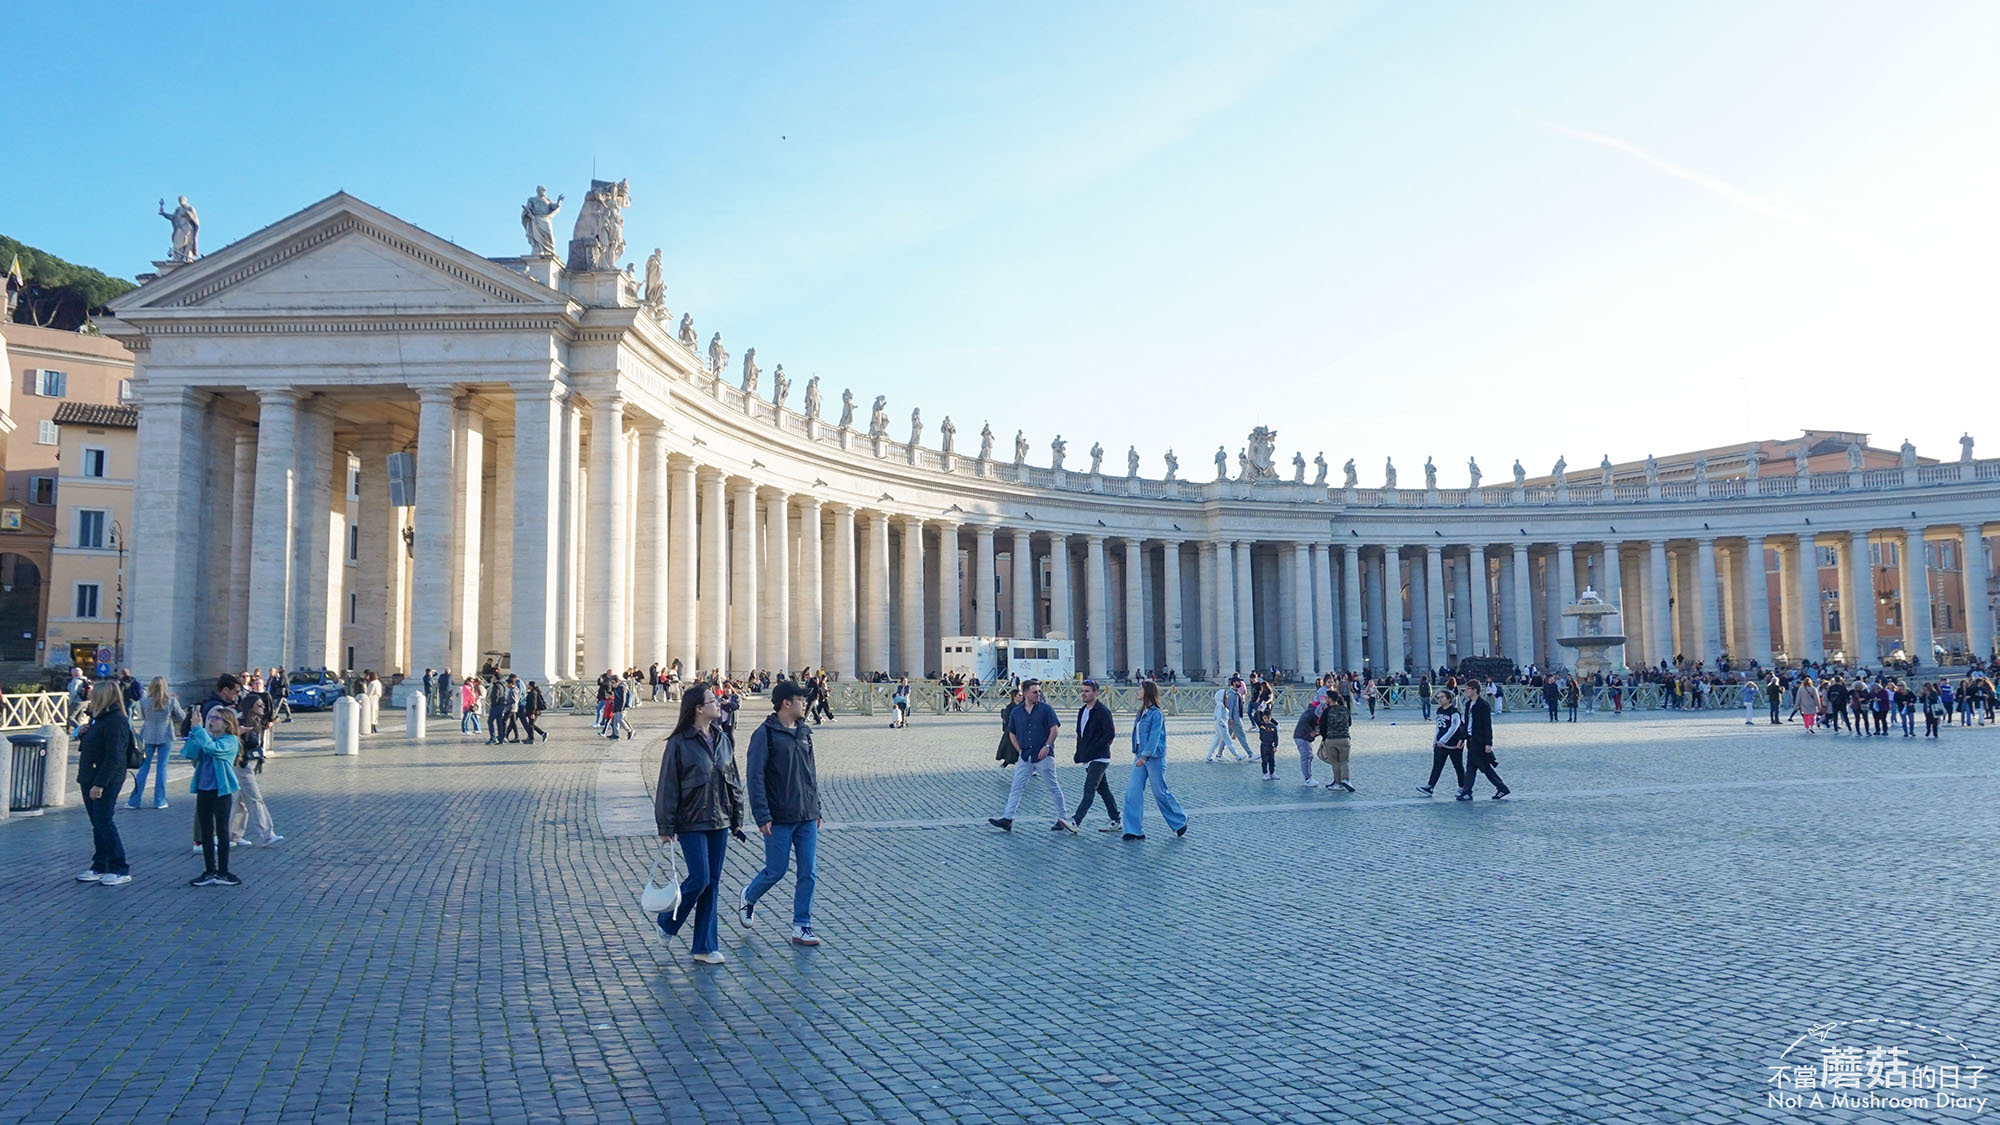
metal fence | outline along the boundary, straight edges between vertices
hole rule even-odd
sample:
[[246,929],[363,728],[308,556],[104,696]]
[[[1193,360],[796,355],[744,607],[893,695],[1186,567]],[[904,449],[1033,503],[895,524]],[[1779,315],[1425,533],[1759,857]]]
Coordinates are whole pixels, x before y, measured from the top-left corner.
[[69,714],[69,699],[65,693],[46,692],[30,694],[19,694],[0,697],[0,731],[13,731],[37,729],[45,725],[61,725],[67,722]]

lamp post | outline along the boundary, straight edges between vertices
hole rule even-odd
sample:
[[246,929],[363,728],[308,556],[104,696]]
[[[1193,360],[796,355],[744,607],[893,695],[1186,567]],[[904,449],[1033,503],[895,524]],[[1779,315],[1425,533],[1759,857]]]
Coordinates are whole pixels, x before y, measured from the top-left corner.
[[125,545],[120,523],[114,519],[111,524],[111,541],[117,553],[117,563],[114,608],[115,623],[114,627],[113,666],[117,668],[124,666],[122,646],[123,591],[123,564]]

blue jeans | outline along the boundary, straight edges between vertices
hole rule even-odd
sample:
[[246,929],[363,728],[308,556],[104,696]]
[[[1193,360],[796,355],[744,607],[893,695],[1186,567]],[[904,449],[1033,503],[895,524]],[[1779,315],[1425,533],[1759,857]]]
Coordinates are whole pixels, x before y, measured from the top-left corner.
[[114,813],[117,796],[116,788],[111,788],[101,798],[91,798],[85,789],[83,799],[93,834],[94,849],[91,870],[98,873],[124,875],[129,873],[126,857],[119,834],[114,824]]
[[461,725],[461,733],[479,733],[481,729],[477,709],[462,710]]
[[793,925],[802,927],[811,926],[811,901],[816,887],[816,855],[817,821],[792,823],[772,823],[770,835],[764,839],[765,865],[746,890],[745,897],[754,904],[784,877],[793,851],[797,853],[798,870],[793,905]]
[[[724,829],[709,831],[682,832],[677,835],[689,873],[681,884],[681,901],[678,914],[667,924],[677,930],[693,914],[692,952],[698,954],[718,951],[719,941],[716,899],[726,851],[728,832]],[[663,912],[660,917],[664,922],[668,915]]]
[[1154,800],[1168,827],[1177,832],[1186,825],[1187,819],[1177,798],[1168,790],[1164,776],[1164,757],[1149,757],[1135,759],[1126,790],[1123,822],[1125,834],[1143,835],[1143,803],[1146,791],[1150,785]]
[[171,743],[146,745],[146,759],[136,772],[133,789],[128,804],[130,808],[139,809],[149,770],[155,770],[154,802],[157,807],[167,804],[165,792],[167,769],[167,759]]

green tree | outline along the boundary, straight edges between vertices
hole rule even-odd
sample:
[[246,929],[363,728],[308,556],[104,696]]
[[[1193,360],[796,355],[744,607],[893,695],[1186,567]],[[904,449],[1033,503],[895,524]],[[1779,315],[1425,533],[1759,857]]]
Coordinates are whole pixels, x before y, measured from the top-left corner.
[[83,325],[112,300],[136,287],[135,283],[75,264],[0,234],[0,272],[18,255],[26,285],[13,318],[18,322],[71,331]]

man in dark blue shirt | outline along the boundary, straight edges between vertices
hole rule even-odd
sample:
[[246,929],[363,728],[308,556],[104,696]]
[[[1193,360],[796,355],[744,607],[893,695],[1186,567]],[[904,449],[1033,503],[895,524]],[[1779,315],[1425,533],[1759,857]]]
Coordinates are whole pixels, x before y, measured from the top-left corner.
[[1042,699],[1039,680],[1032,679],[1022,682],[1022,702],[1008,722],[1007,735],[1020,755],[1004,811],[999,818],[989,818],[989,824],[1011,833],[1014,815],[1030,778],[1038,774],[1044,777],[1054,802],[1058,817],[1052,831],[1076,833],[1076,829],[1065,817],[1066,804],[1055,771],[1053,751],[1060,724],[1055,710]]

